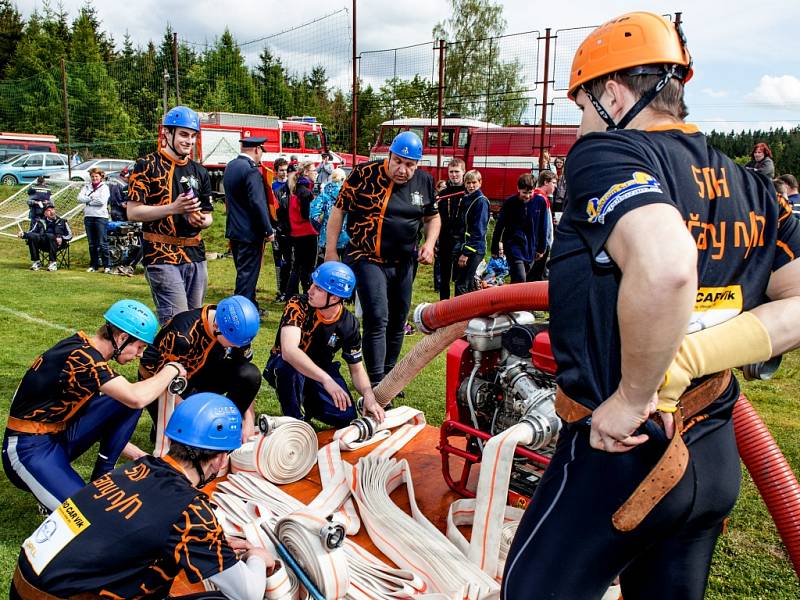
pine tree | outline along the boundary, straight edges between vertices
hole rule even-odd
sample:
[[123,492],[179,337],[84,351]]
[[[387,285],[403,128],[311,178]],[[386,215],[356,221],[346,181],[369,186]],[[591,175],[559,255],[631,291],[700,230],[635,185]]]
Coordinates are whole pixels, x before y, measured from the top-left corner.
[[24,25],[21,15],[14,4],[9,0],[0,0],[0,74],[4,73],[8,64],[9,63],[18,43],[22,37]]

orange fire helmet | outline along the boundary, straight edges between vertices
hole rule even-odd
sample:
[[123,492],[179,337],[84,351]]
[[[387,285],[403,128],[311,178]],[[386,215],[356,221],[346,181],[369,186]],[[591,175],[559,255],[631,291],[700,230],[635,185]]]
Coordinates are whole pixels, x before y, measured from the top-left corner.
[[647,12],[632,12],[618,17],[607,22],[590,33],[577,50],[572,63],[568,94],[569,98],[574,100],[580,86],[599,77],[634,67],[648,65],[676,65],[683,68],[675,75],[685,84],[693,75],[691,57],[685,44],[685,38],[680,27],[667,19],[656,14]]

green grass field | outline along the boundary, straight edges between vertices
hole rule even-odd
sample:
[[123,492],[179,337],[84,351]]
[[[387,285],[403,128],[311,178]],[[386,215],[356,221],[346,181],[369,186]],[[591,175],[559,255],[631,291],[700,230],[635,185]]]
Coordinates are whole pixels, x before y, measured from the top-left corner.
[[[27,250],[23,241],[0,237],[0,419],[5,420],[12,395],[23,373],[38,354],[75,330],[93,331],[101,322],[103,312],[114,300],[124,297],[139,299],[152,306],[149,289],[141,273],[132,278],[86,273],[88,254],[85,241],[76,242],[72,250],[72,268],[54,273],[30,271]],[[727,534],[722,537],[714,559],[708,598],[798,599],[800,587],[769,515],[749,477],[745,471],[742,493],[731,518]],[[746,392],[778,440],[795,472],[800,468],[800,416],[794,405],[800,388],[798,376],[800,354],[796,352],[786,358],[776,377],[771,381],[743,385]],[[5,524],[0,531],[0,590],[7,589],[20,544],[41,521],[32,496],[18,491],[2,474],[0,488],[0,522]],[[439,425],[444,417],[445,367],[444,356],[439,356],[408,386],[406,402],[423,410],[430,424]],[[259,300],[271,313],[254,345],[255,361],[262,368],[274,337],[282,306],[269,303],[275,292],[275,278],[270,259],[261,274]],[[206,301],[215,302],[232,292],[235,276],[231,259],[209,261],[210,285]],[[431,268],[422,266],[415,284],[414,303],[437,300],[432,288]],[[225,251],[224,215],[217,211],[215,224],[206,236],[209,252]],[[265,383],[257,399],[257,411],[279,414],[279,406],[272,390]],[[149,418],[143,417],[133,441],[143,447],[148,447]],[[93,462],[92,451],[76,464],[80,472],[88,478]],[[132,379],[135,374],[135,365],[120,368],[122,373]],[[406,338],[405,352],[421,337],[416,335]]]

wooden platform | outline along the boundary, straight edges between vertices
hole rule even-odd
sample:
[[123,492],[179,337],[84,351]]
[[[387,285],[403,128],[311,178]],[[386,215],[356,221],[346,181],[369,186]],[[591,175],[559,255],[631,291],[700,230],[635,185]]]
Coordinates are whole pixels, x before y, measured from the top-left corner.
[[[405,459],[409,462],[414,483],[417,506],[440,531],[445,531],[447,515],[450,504],[460,497],[447,487],[442,475],[440,454],[437,449],[439,438],[439,428],[428,426],[394,456],[399,459]],[[301,481],[280,487],[289,494],[305,503],[310,502],[322,489],[318,467],[314,466],[308,476]],[[358,534],[351,537],[358,544],[392,564],[374,545],[363,527]],[[397,505],[409,512],[409,501],[405,486],[401,486],[390,495]],[[173,595],[202,591],[202,587],[189,585],[180,577],[172,588]],[[368,454],[375,446],[370,446],[361,450],[350,452],[342,452],[342,459],[355,464],[361,456]],[[333,429],[318,434],[320,447],[330,442],[333,435]]]

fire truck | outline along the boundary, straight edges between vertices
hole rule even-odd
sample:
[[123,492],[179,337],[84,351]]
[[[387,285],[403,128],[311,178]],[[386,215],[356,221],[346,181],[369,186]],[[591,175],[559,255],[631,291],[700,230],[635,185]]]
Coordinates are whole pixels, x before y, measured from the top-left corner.
[[[524,173],[538,174],[541,133],[540,126],[524,126],[504,127],[491,123],[465,118],[447,118],[443,119],[440,145],[437,119],[406,118],[382,122],[378,140],[371,152],[371,159],[386,158],[392,140],[401,131],[412,130],[423,140],[423,157],[419,165],[439,179],[446,179],[446,166],[451,158],[457,157],[465,161],[467,170],[478,169],[482,176],[482,190],[495,206],[504,199],[516,193],[518,176]],[[566,155],[577,137],[577,125],[546,125],[543,146],[550,152],[551,158]],[[437,153],[441,147],[441,168],[437,171]]]
[[[197,160],[207,168],[216,187],[216,182],[220,180],[226,164],[240,153],[239,139],[250,137],[265,137],[266,141],[264,145],[265,151],[262,157],[262,164],[271,168],[275,159],[282,156],[288,159],[295,155],[300,162],[309,161],[320,163],[322,152],[329,151],[323,126],[313,117],[306,116],[283,119],[274,116],[256,115],[222,112],[200,113],[201,130],[196,149]],[[334,167],[348,165],[352,156],[330,152]]]

